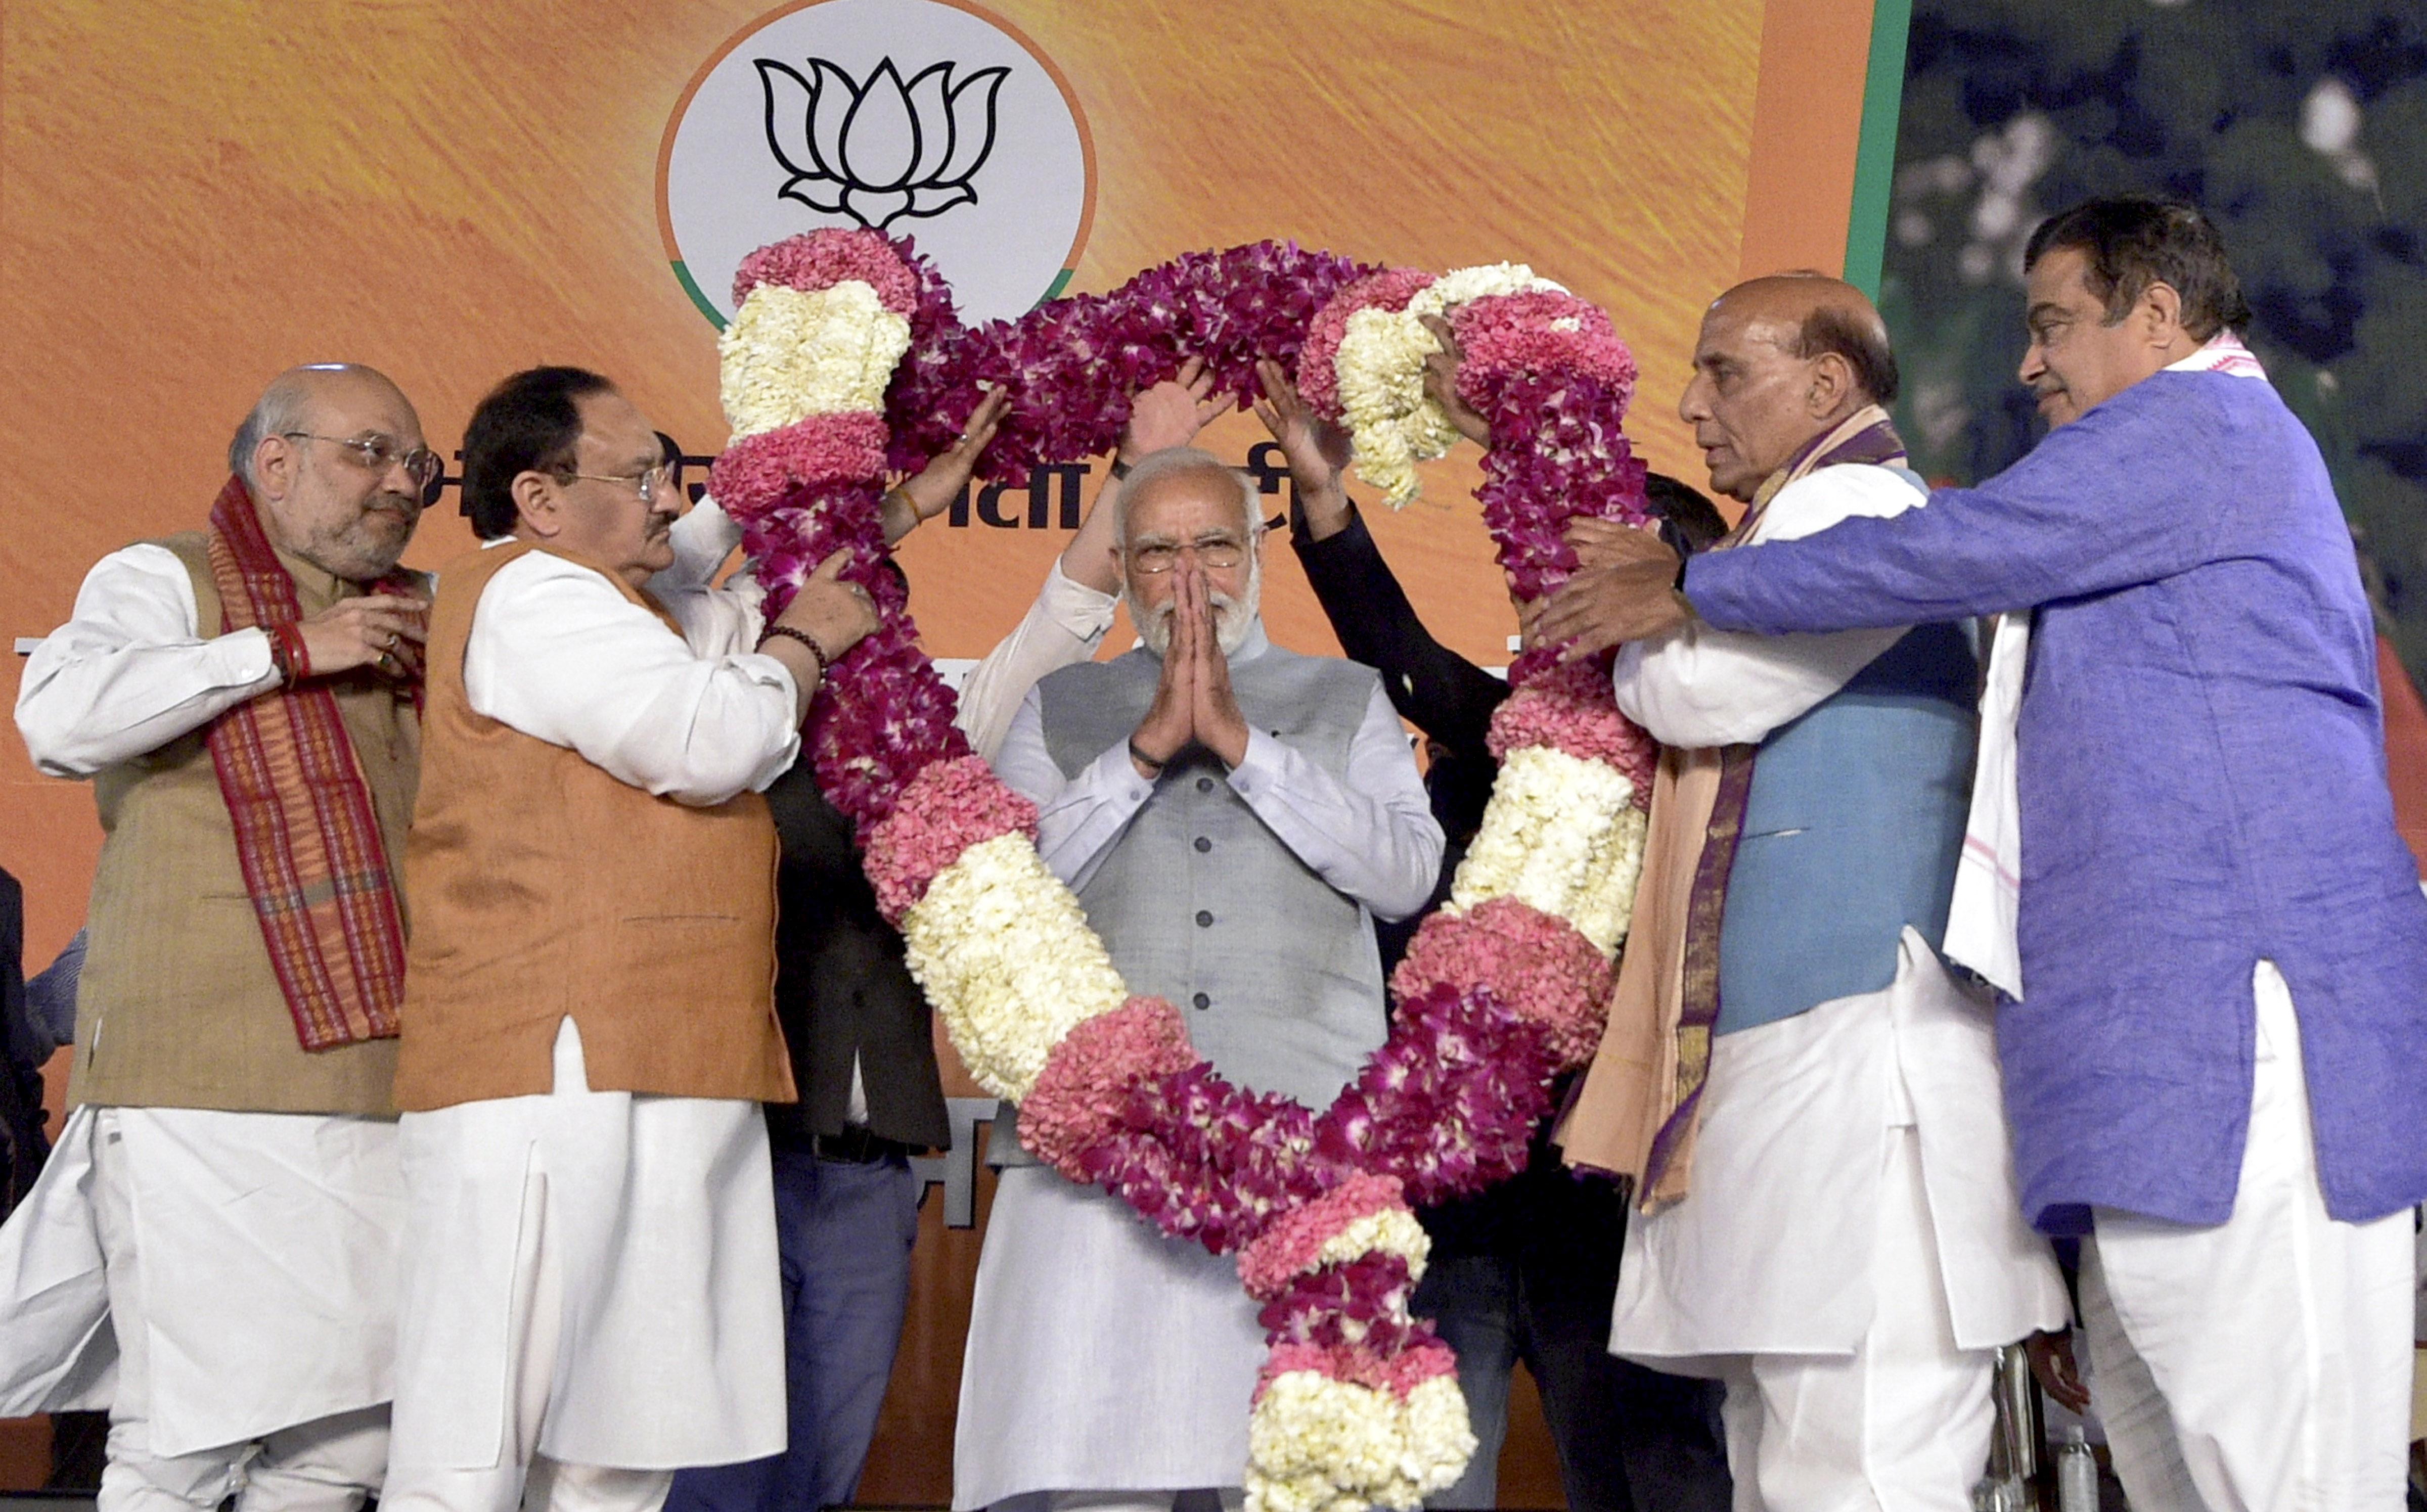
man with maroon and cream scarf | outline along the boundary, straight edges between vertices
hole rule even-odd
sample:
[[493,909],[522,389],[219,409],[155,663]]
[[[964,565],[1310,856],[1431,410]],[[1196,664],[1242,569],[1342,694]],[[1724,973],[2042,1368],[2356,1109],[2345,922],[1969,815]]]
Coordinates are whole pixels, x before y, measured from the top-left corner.
[[30,657],[15,714],[36,765],[51,775],[93,778],[105,837],[92,896],[65,1129],[39,1186],[0,1236],[0,1415],[108,1403],[112,1422],[101,1507],[209,1511],[233,1494],[244,1512],[355,1508],[383,1482],[394,1346],[396,1238],[403,1204],[389,1096],[403,971],[403,909],[396,880],[416,781],[425,579],[396,568],[440,468],[410,403],[389,380],[361,366],[299,367],[273,380],[238,430],[206,528],[126,546],[88,574],[71,619]]

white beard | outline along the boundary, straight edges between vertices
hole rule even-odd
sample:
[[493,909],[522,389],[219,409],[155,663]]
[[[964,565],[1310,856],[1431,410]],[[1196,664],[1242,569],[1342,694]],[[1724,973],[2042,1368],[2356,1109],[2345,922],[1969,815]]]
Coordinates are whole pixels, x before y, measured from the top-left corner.
[[[1260,615],[1262,577],[1260,559],[1252,559],[1244,590],[1236,597],[1216,591],[1209,593],[1218,646],[1226,658],[1235,654],[1247,639]],[[1168,654],[1176,598],[1166,600],[1154,610],[1142,612],[1125,584],[1122,596],[1143,642],[1158,657]]]

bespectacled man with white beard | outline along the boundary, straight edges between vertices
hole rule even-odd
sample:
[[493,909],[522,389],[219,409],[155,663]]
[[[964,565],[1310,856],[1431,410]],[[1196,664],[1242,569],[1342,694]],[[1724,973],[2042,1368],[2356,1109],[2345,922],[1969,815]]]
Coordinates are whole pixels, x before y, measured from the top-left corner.
[[[1039,853],[1074,889],[1132,991],[1178,1005],[1197,1050],[1232,1083],[1325,1108],[1386,1034],[1383,984],[1371,919],[1404,918],[1427,901],[1443,849],[1405,735],[1372,670],[1338,658],[1300,656],[1270,644],[1260,620],[1254,485],[1210,453],[1176,447],[1141,458],[1129,472],[1115,506],[1123,593],[1144,642],[1123,658],[1062,667],[1027,692],[995,763],[1002,778],[1039,804]],[[1072,1183],[1020,1150],[1011,1117],[997,1121],[990,1159],[1004,1165],[980,1261],[957,1426],[954,1504],[1050,1508],[1236,1504],[1262,1332],[1230,1260],[1159,1234],[1110,1194]]]

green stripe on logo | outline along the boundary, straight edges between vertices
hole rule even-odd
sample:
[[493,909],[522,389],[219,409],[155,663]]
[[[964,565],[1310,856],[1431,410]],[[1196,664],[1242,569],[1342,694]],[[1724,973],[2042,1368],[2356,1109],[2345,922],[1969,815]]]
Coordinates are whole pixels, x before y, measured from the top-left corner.
[[694,304],[721,333],[728,323],[696,284],[683,261],[675,259],[671,264],[673,271]]

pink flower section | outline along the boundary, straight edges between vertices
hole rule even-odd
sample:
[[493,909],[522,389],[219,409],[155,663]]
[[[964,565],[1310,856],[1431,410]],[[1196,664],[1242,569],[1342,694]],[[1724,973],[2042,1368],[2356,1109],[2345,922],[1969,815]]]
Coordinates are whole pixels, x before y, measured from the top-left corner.
[[777,504],[786,495],[805,486],[860,482],[877,477],[883,470],[888,431],[883,416],[870,411],[810,415],[793,424],[732,442],[710,466],[709,492],[731,517],[742,523]]
[[1337,420],[1341,415],[1336,366],[1337,354],[1351,315],[1367,307],[1402,311],[1416,293],[1436,282],[1435,275],[1413,268],[1390,268],[1350,283],[1319,310],[1310,323],[1299,361],[1296,382],[1301,396],[1323,415]]
[[1290,1211],[1239,1251],[1238,1267],[1249,1294],[1261,1300],[1276,1297],[1293,1277],[1314,1267],[1323,1245],[1349,1225],[1371,1214],[1405,1207],[1401,1185],[1393,1177],[1360,1173],[1318,1198]]
[[1036,809],[1033,803],[1007,788],[982,757],[973,755],[929,764],[911,777],[892,813],[869,832],[863,863],[886,919],[896,923],[924,894],[935,876],[953,864],[969,848],[1016,831],[1035,837]]
[[1613,970],[1598,950],[1569,922],[1511,898],[1494,898],[1458,917],[1440,911],[1424,920],[1391,983],[1401,1001],[1416,1000],[1434,988],[1460,991],[1479,985],[1522,1017],[1546,1029],[1550,1049],[1563,1065],[1579,1065],[1590,1058],[1599,1045]]
[[1034,1084],[1019,1107],[1019,1132],[1026,1148],[1076,1181],[1091,1180],[1080,1158],[1105,1142],[1121,1122],[1121,1114],[1137,1083],[1190,1068],[1199,1063],[1177,1009],[1157,998],[1132,997],[1120,1009],[1083,1021],[1051,1050]]
[[[1637,372],[1632,353],[1601,309],[1572,295],[1544,290],[1476,298],[1452,312],[1450,321],[1461,350],[1459,390],[1469,402],[1490,379],[1517,371],[1592,377],[1614,390],[1621,409],[1629,401]],[[1573,329],[1560,329],[1558,322],[1572,322]]]
[[738,265],[733,285],[733,301],[737,308],[760,284],[770,284],[811,293],[853,279],[870,285],[886,310],[908,317],[920,303],[920,281],[888,237],[875,231],[824,229],[787,238],[754,251]]
[[1387,1355],[1354,1343],[1329,1347],[1302,1343],[1287,1343],[1275,1346],[1268,1353],[1250,1401],[1260,1401],[1268,1386],[1279,1375],[1295,1372],[1312,1372],[1328,1378],[1389,1392],[1403,1402],[1419,1384],[1456,1373],[1456,1357],[1450,1347],[1435,1339],[1405,1350]]
[[1626,775],[1636,788],[1631,800],[1638,809],[1648,809],[1653,774],[1658,758],[1658,743],[1616,708],[1606,670],[1590,658],[1546,668],[1504,701],[1491,719],[1488,745],[1495,759],[1505,760],[1510,752],[1531,746],[1548,747],[1580,759],[1602,761]]

